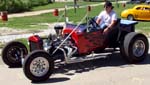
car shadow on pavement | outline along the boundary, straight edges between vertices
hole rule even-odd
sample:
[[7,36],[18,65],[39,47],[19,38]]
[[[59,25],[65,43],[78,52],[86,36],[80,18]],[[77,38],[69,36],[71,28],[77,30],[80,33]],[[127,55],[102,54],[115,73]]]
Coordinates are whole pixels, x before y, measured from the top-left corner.
[[[106,58],[104,58],[93,60],[83,62],[79,63],[69,64],[65,65],[63,64],[56,67],[58,68],[55,68],[54,73],[55,74],[60,73],[58,74],[62,74],[68,76],[72,76],[77,74],[78,73],[89,72],[89,71],[97,69],[103,67],[103,68],[108,67],[116,67],[120,68],[133,67],[133,65],[139,65],[150,64],[150,57],[147,57],[144,61],[137,64],[130,64],[124,60],[120,54],[121,53],[114,53],[107,55]],[[35,84],[49,83],[53,83],[62,82],[70,80],[70,78],[68,77],[62,77],[58,78],[59,77],[55,78],[51,78],[48,80],[43,82],[37,83]],[[147,55],[150,56],[150,54]],[[31,82],[34,83],[36,82]]]
[[102,67],[118,67],[122,68],[129,67],[135,65],[137,65],[150,64],[150,54],[146,55],[149,56],[143,61],[139,63],[135,64],[130,64],[119,54],[121,53],[114,53],[107,55],[107,56],[106,58],[102,58],[95,60],[86,61],[84,62],[71,64],[63,65],[58,66],[58,68],[56,68],[54,72],[57,74],[58,73],[60,73],[71,76],[76,74],[77,73],[88,72],[88,71],[96,69]]
[[51,78],[45,81],[41,82],[34,82],[32,81],[33,84],[38,84],[51,83],[63,82],[71,79],[66,77],[65,77],[62,77],[58,78]]

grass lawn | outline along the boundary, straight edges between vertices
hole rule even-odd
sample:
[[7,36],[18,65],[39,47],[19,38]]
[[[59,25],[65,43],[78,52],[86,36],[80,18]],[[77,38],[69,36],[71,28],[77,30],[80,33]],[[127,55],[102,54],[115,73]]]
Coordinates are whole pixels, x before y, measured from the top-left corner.
[[[0,20],[0,27],[7,27],[17,29],[27,29],[31,30],[46,29],[47,27],[47,25],[42,24],[45,23],[52,23],[57,21],[58,17],[55,17],[51,14],[53,13],[46,13],[48,14],[44,14],[35,16],[24,17],[18,18],[10,18],[8,22],[5,24],[3,24]],[[68,10],[67,11],[67,15],[69,18],[69,20],[74,22],[75,23],[79,22],[85,15],[87,11],[86,8],[78,8],[76,13],[74,13],[74,9]],[[136,25],[136,29],[141,30],[143,32],[150,32],[150,22],[139,21],[139,23],[140,24]],[[103,10],[103,5],[99,5],[101,6],[92,7],[92,11],[90,12],[89,17],[93,17],[99,14],[99,12]],[[124,9],[121,4],[120,3],[119,9],[114,3],[115,8],[113,9],[117,12],[118,16],[119,17],[120,17],[120,13],[125,9],[130,8],[131,8],[135,5],[129,4],[128,3]],[[88,3],[90,2],[85,2],[82,4],[88,4],[99,3],[101,2],[94,2]],[[33,10],[46,9],[46,6],[44,8],[40,7],[38,9],[38,7],[33,9]],[[56,3],[57,5],[55,6],[60,6],[58,5],[62,3],[60,3]],[[63,13],[62,10],[59,14],[61,15]],[[63,22],[64,20],[65,19],[60,20]],[[47,5],[48,8],[50,6],[48,5]],[[63,5],[65,4],[67,3],[63,3]],[[54,4],[53,7],[55,4],[54,2]],[[69,3],[71,3],[70,1]],[[79,3],[81,4],[83,3]]]
[[[58,2],[54,2],[56,3],[51,3],[47,5],[35,7],[32,8],[31,11],[43,10],[48,9],[58,8],[62,8],[66,6],[65,5],[69,6],[74,4],[74,2],[60,2],[62,3]],[[84,2],[80,1],[82,2],[78,1],[77,4],[77,5],[81,6],[83,5],[87,5],[99,3],[101,2]]]

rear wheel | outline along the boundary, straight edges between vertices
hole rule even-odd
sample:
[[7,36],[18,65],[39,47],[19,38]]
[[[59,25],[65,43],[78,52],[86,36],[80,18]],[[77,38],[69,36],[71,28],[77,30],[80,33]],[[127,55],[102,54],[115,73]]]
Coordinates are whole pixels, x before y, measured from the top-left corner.
[[146,37],[142,34],[137,33],[133,32],[130,33],[125,36],[125,37],[123,45],[123,52],[124,50],[123,54],[124,52],[123,56],[131,63],[135,63],[143,61],[147,56],[149,47],[148,41]]
[[6,64],[10,67],[18,67],[22,66],[21,61],[21,59],[25,57],[28,53],[26,46],[20,42],[16,41],[11,41],[13,42],[10,42],[7,44],[6,45],[3,49],[2,52],[2,59],[4,62]]
[[29,54],[25,60],[23,67],[23,70],[27,78],[35,82],[45,81],[45,80],[49,79],[49,78],[53,71],[54,67],[54,62],[52,58],[47,52],[40,50],[36,50],[38,51],[34,51],[30,54]]
[[133,15],[128,15],[127,18],[129,20],[134,20],[134,19]]

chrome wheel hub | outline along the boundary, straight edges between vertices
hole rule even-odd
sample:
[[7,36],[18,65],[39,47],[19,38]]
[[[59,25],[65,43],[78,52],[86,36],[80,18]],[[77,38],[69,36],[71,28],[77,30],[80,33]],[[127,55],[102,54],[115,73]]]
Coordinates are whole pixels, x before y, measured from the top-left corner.
[[145,44],[142,40],[138,40],[134,43],[133,48],[133,53],[136,57],[140,57],[144,54],[145,50]]
[[44,75],[48,72],[49,68],[49,63],[47,59],[43,57],[39,57],[35,58],[31,63],[30,66],[30,70],[33,75],[39,77]]
[[9,60],[12,62],[20,62],[21,60],[21,49],[20,51],[19,47],[15,46],[10,48],[9,49],[7,55]]

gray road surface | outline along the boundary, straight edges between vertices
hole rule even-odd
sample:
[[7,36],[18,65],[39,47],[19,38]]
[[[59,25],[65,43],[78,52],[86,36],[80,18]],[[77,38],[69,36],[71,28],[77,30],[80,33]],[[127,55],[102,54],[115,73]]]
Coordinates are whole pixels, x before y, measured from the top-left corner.
[[1,85],[43,85],[149,85],[150,81],[150,59],[148,59],[140,64],[134,65],[131,64],[129,65],[122,60],[118,55],[118,54],[113,55],[115,56],[110,56],[109,58],[96,60],[97,61],[91,61],[83,63],[69,65],[67,66],[62,66],[62,68],[56,70],[55,72],[48,81],[43,82],[39,83],[33,83],[25,77],[23,73],[22,68],[7,68],[7,66],[1,65],[0,68],[0,76],[1,74],[0,81]]

